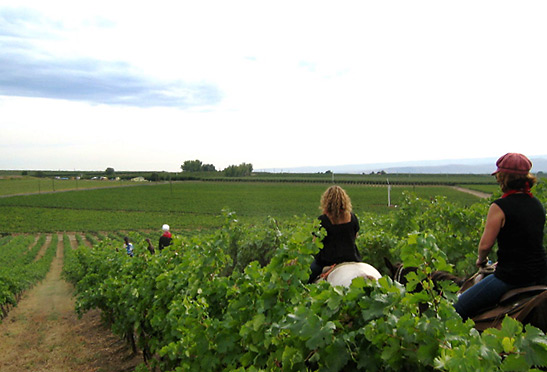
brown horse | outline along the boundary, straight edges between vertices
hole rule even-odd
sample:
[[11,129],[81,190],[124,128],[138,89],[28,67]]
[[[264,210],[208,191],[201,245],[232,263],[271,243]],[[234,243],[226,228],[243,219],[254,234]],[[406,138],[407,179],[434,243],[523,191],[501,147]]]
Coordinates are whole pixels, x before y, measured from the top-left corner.
[[[547,334],[547,286],[543,285],[518,288],[511,290],[504,294],[496,306],[486,309],[471,318],[475,323],[475,328],[480,331],[490,328],[500,328],[503,320],[505,316],[509,316],[519,321],[523,324],[530,324],[538,328]],[[458,285],[460,289],[458,293],[462,293],[469,288],[488,275],[492,274],[495,268],[495,264],[481,269],[475,274],[469,278],[463,279],[443,271],[436,271],[431,274],[430,278],[434,283],[439,281],[446,280],[452,281]],[[418,269],[414,267],[405,267],[401,264],[393,264],[385,257],[386,265],[391,274],[392,279],[402,284],[407,284],[406,275]],[[422,290],[417,287],[417,291]]]
[[[411,272],[416,272],[418,268],[416,267],[404,267],[401,263],[393,264],[388,259],[384,257],[385,264],[390,272],[390,277],[394,280],[402,284],[406,284],[407,282],[406,275]],[[431,279],[434,283],[439,282],[444,280],[451,281],[458,285],[459,287],[463,286],[467,279],[458,277],[452,274],[445,271],[434,271],[429,275],[429,279]],[[418,286],[416,290],[418,292],[422,290],[422,286]]]

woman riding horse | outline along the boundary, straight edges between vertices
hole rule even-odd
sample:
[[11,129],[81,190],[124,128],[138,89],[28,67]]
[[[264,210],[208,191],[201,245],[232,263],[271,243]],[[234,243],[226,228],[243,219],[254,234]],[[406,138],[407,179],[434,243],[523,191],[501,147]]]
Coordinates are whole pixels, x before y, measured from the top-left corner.
[[314,260],[311,265],[311,274],[307,283],[311,283],[321,274],[324,267],[345,262],[360,262],[361,260],[355,242],[360,227],[357,217],[352,212],[352,206],[350,198],[344,190],[338,186],[330,186],[323,194],[321,198],[320,205],[323,214],[319,218],[321,227],[325,229],[328,234],[322,239],[323,247],[316,255]]
[[494,173],[504,195],[492,203],[489,209],[484,230],[478,248],[478,257],[476,263],[478,267],[484,266],[488,260],[487,257],[496,241],[498,245],[498,263],[493,275],[488,276],[461,294],[455,306],[456,310],[464,320],[473,316],[481,310],[495,305],[506,292],[515,288],[547,283],[547,259],[543,241],[545,218],[545,210],[541,202],[531,194],[530,189],[538,180],[529,172],[533,164],[526,156],[516,153],[509,153],[497,159],[497,169]]

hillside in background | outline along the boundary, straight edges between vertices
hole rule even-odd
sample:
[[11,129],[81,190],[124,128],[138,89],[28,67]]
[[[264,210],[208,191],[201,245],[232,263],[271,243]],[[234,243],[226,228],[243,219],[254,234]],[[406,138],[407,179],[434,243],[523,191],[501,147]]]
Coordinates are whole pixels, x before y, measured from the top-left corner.
[[[309,166],[280,168],[261,168],[252,170],[254,175],[263,174],[268,174],[276,177],[282,174],[292,177],[297,174],[314,177],[320,174],[345,174],[351,176],[355,176],[383,174],[446,175],[489,175],[496,169],[495,164],[497,158],[482,158],[478,159],[458,159],[436,160],[359,164]],[[224,171],[199,171],[173,172],[149,170],[132,171],[116,170],[108,167],[107,171],[95,170],[90,171],[74,170],[0,170],[0,179],[4,177],[32,176],[42,178],[59,178],[98,179],[106,177],[113,179],[129,180],[138,177],[151,181],[216,179],[222,178],[237,179],[245,179],[249,174],[240,176],[228,174]],[[532,173],[545,177],[547,173],[547,155],[530,157],[533,164]],[[109,175],[108,169],[113,170]]]
[[[324,172],[328,170],[337,173],[368,173],[384,171],[391,174],[396,173],[447,174],[491,174],[495,169],[495,163],[498,158],[482,158],[478,159],[463,159],[420,161],[389,163],[359,164],[347,165],[321,166],[300,167],[274,170],[270,169],[264,171],[278,171],[300,173],[309,173]],[[543,155],[530,158],[533,164],[532,173],[547,173],[547,155]]]

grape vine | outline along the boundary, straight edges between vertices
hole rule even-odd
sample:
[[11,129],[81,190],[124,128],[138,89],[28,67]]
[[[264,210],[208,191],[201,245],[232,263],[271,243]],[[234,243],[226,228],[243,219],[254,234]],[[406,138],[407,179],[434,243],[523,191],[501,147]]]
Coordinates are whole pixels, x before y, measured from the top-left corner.
[[[64,274],[76,287],[78,313],[97,307],[116,333],[126,338],[143,353],[146,362],[139,370],[183,371],[196,370],[219,371],[263,371],[272,370],[295,371],[479,371],[502,370],[520,371],[547,367],[547,342],[544,334],[534,327],[506,318],[501,329],[490,329],[480,333],[474,329],[472,321],[463,322],[452,307],[457,287],[445,283],[440,291],[434,291],[426,275],[433,270],[449,270],[461,276],[473,271],[474,259],[488,204],[479,203],[470,207],[456,206],[441,198],[426,200],[407,194],[404,203],[393,213],[383,216],[360,214],[361,229],[358,244],[365,261],[372,264],[384,273],[383,256],[420,268],[405,287],[385,276],[376,282],[357,278],[349,288],[331,286],[327,283],[306,285],[312,255],[320,248],[313,236],[319,228],[315,218],[300,217],[281,225],[270,218],[266,223],[252,226],[239,224],[234,213],[224,212],[225,223],[223,228],[213,232],[174,237],[174,245],[153,256],[146,250],[145,235],[136,233],[131,237],[135,244],[135,258],[119,250],[120,242],[106,239],[89,248],[82,246],[66,253]],[[535,190],[540,200],[547,200],[545,185],[540,183]],[[411,292],[418,282],[422,291]],[[419,306],[428,303],[427,311]]]

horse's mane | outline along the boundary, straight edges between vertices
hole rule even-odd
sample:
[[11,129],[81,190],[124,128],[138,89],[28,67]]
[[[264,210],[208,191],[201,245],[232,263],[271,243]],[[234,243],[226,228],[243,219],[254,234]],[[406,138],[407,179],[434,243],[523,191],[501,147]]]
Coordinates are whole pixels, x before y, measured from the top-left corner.
[[464,284],[463,283],[468,279],[464,278],[458,277],[448,272],[444,271],[435,271],[430,274],[430,279],[434,282],[445,280],[454,282],[456,284],[460,287]]
[[[411,272],[415,272],[419,269],[416,267],[404,267],[402,263],[393,264],[386,258],[384,258],[386,265],[390,271],[392,275],[391,276],[392,279],[402,284],[407,284],[406,275]],[[456,276],[448,272],[444,271],[437,270],[432,272],[429,277],[434,283],[445,280],[455,282],[460,288],[467,279]]]

